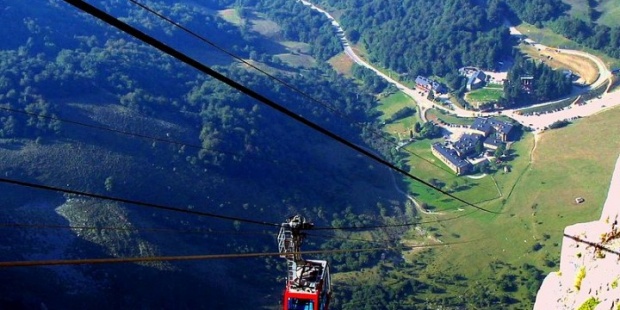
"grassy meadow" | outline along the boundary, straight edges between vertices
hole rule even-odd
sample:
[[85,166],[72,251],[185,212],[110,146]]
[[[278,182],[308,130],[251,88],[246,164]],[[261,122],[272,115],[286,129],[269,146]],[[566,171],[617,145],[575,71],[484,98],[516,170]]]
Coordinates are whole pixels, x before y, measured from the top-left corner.
[[[406,107],[412,107],[417,109],[417,105],[413,99],[401,92],[397,92],[386,97],[380,99],[380,105],[376,108],[382,114],[378,117],[380,121],[384,121],[392,117],[393,114]],[[416,122],[422,124],[418,110],[414,115],[391,122],[386,124],[384,131],[398,138],[399,134],[403,137],[403,135],[409,135],[409,131],[413,128]]]
[[[462,274],[473,279],[489,276],[488,264],[495,260],[518,266],[528,263],[548,272],[557,267],[550,267],[548,262],[558,263],[562,233],[565,226],[599,218],[607,193],[612,171],[620,150],[620,127],[616,126],[620,116],[620,109],[611,110],[582,120],[565,128],[545,132],[541,136],[532,154],[533,138],[530,133],[515,146],[519,155],[512,164],[512,173],[494,175],[502,192],[502,198],[479,205],[494,210],[501,210],[501,214],[495,215],[477,212],[470,216],[435,225],[442,233],[444,242],[480,240],[467,245],[467,250],[456,250],[449,248],[439,248],[427,272],[431,273],[437,271]],[[578,205],[573,201],[577,197],[584,197],[587,201]],[[539,242],[543,249],[535,250],[533,246]],[[455,215],[446,215],[442,218],[449,218]],[[455,233],[461,238],[453,238]]]
[[354,63],[344,52],[342,52],[328,60],[328,63],[333,67],[335,71],[348,77],[353,77],[352,72],[352,70]]
[[583,51],[594,55],[602,59],[608,67],[616,67],[620,65],[620,59],[612,58],[601,52],[593,49],[587,48],[561,35],[555,33],[547,28],[538,28],[533,25],[523,22],[516,27],[521,32],[538,43],[554,48],[557,47],[565,49],[574,49]]
[[474,103],[480,103],[493,102],[498,100],[502,97],[504,93],[502,85],[489,85],[489,86],[479,89],[468,92],[465,97],[466,101]]
[[469,118],[459,117],[454,115],[441,113],[440,111],[434,108],[430,109],[428,109],[426,113],[426,117],[429,119],[438,119],[444,122],[452,124],[465,125],[469,125],[473,124],[474,120],[473,118]]
[[577,18],[587,21],[591,21],[612,27],[616,27],[620,25],[620,0],[601,0],[594,2],[595,6],[593,8],[595,12],[594,21],[589,14],[589,7],[590,9],[589,1],[573,0],[562,0],[571,6],[569,14]]

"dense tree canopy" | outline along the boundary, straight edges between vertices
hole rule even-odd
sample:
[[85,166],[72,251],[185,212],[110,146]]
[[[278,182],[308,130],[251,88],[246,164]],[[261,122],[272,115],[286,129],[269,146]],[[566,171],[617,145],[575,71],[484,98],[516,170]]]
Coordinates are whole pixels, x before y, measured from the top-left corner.
[[570,93],[572,88],[572,82],[563,72],[554,70],[543,63],[537,63],[531,60],[528,60],[520,55],[516,57],[514,65],[509,72],[508,77],[509,82],[504,85],[505,100],[504,104],[508,106],[521,103],[531,103],[532,101],[539,102],[553,100]]
[[498,5],[483,5],[476,1],[464,0],[437,1],[425,0],[400,1],[394,0],[358,1],[352,0],[328,0],[329,5],[345,9],[340,21],[347,31],[354,30],[361,34],[360,39],[370,53],[370,60],[392,70],[415,77],[417,74],[443,76],[465,65],[470,65],[493,69],[502,56],[509,52],[511,44],[507,29],[502,26],[501,9]]
[[568,38],[588,47],[602,51],[608,55],[616,58],[620,58],[620,27],[611,27],[570,17],[564,16],[551,23],[550,26],[554,31]]
[[535,24],[540,26],[542,22],[548,21],[557,18],[570,8],[568,5],[559,0],[504,0],[509,9],[520,19],[531,24]]

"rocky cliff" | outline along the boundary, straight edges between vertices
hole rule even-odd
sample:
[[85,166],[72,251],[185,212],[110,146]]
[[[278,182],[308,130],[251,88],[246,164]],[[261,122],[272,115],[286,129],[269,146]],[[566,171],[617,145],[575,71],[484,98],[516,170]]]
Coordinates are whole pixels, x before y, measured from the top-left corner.
[[549,274],[545,279],[537,295],[534,310],[567,309],[580,309],[613,310],[620,309],[620,206],[620,157],[616,164],[606,202],[600,219],[592,222],[575,224],[565,228],[561,256],[560,270]]

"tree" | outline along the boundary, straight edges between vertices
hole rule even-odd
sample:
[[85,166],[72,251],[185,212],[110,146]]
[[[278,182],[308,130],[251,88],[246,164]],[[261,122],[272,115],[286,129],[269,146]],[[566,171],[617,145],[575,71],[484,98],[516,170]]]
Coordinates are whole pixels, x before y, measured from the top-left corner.
[[428,122],[424,123],[421,130],[420,135],[425,138],[430,139],[436,138],[441,136],[441,129],[432,122]]
[[392,122],[414,115],[417,111],[413,108],[408,106],[402,108],[396,112],[386,121],[391,122]]
[[476,154],[479,154],[483,152],[484,148],[484,143],[482,139],[478,139],[476,143],[475,150]]
[[422,127],[419,122],[416,122],[414,126],[414,129],[415,133],[420,133],[422,129]]
[[111,176],[110,176],[106,178],[104,183],[106,191],[111,192],[114,188],[114,178]]
[[434,101],[435,97],[434,93],[431,89],[428,94],[427,99],[431,101]]
[[495,149],[494,156],[497,158],[499,158],[503,156],[506,150],[506,148],[504,144],[500,144],[496,150]]
[[360,38],[360,32],[355,29],[348,29],[347,32],[347,38],[352,42],[350,43],[356,44]]

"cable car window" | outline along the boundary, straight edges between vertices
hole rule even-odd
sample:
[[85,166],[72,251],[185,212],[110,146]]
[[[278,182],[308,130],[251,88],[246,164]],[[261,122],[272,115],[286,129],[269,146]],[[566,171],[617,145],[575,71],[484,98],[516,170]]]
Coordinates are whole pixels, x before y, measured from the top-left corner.
[[293,298],[289,298],[288,301],[288,309],[291,310],[313,310],[314,308],[314,303],[312,300],[308,300]]

